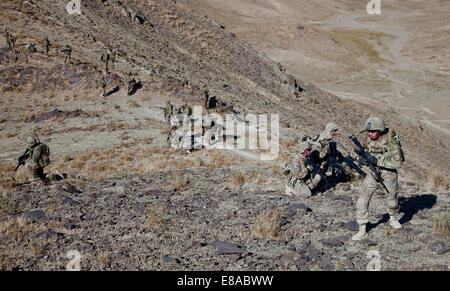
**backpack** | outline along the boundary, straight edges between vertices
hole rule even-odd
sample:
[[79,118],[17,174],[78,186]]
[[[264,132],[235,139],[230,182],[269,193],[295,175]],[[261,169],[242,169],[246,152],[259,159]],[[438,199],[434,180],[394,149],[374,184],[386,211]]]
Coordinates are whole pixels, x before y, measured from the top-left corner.
[[390,156],[386,161],[386,167],[389,168],[397,169],[401,168],[403,163],[405,160],[400,141],[399,136],[394,132],[390,132],[391,136],[389,138],[388,146],[389,148]]
[[292,162],[293,157],[291,157],[291,159],[290,157],[286,163],[285,162],[283,174],[287,181],[289,185],[290,184],[292,183],[292,179],[294,174],[294,170],[292,166],[293,163]]
[[50,157],[49,159],[50,153],[50,149],[48,145],[46,144],[41,143],[42,151],[41,157],[40,157],[39,161],[39,165],[42,167],[48,166],[50,163]]

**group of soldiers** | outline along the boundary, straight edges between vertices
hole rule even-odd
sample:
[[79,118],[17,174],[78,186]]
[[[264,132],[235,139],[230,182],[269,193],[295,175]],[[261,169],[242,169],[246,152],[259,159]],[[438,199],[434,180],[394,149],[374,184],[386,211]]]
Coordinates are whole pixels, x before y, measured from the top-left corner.
[[[351,240],[361,240],[368,237],[367,230],[369,202],[380,185],[387,195],[387,210],[390,217],[389,224],[395,229],[403,228],[399,222],[398,187],[398,170],[402,165],[404,158],[399,138],[392,129],[387,128],[383,120],[378,117],[370,117],[366,122],[365,129],[359,133],[367,133],[362,144],[354,136],[350,137],[357,147],[354,153],[345,157],[336,149],[336,142],[332,139],[338,134],[339,128],[333,121],[327,124],[324,131],[313,139],[307,138],[301,141],[295,154],[286,163],[284,173],[286,179],[285,194],[306,197],[316,194],[330,186],[329,180],[336,184],[336,177],[341,178],[349,168],[354,169],[364,177],[363,186],[363,191],[358,198],[356,208],[356,215],[359,231]],[[345,167],[344,163],[351,167]],[[353,160],[357,164],[352,164]]]
[[192,142],[191,135],[187,136],[190,128],[191,130],[191,123],[192,109],[186,102],[181,106],[174,105],[168,100],[164,109],[164,116],[166,124],[171,128],[168,134],[167,141],[172,148],[179,149],[185,148],[189,154],[191,147],[192,146],[184,144]]
[[5,29],[4,31],[4,35],[8,46],[10,50],[16,51],[15,50],[15,43],[17,39],[17,38]]
[[[11,33],[6,29],[4,31],[4,36],[6,40],[8,47],[11,51],[16,52],[16,48],[15,45],[17,38]],[[48,54],[50,50],[51,45],[52,45],[48,37],[45,37],[41,42],[44,49],[45,56],[48,56]],[[26,52],[29,53],[33,53],[37,51],[35,44],[31,42],[32,43],[29,43],[25,44]]]
[[[387,128],[383,120],[378,117],[370,117],[367,121],[364,130],[360,133],[366,133],[362,145],[355,136],[350,137],[357,147],[356,147],[353,155],[345,157],[337,150],[336,143],[332,138],[338,135],[339,129],[338,125],[333,122],[327,124],[324,131],[313,138],[302,139],[295,154],[290,157],[285,166],[284,175],[286,179],[285,191],[286,195],[308,197],[317,193],[330,186],[328,181],[335,176],[343,175],[344,171],[335,170],[343,163],[350,163],[347,159],[354,160],[358,166],[354,165],[364,177],[363,184],[363,191],[358,198],[356,206],[356,219],[359,226],[359,231],[351,240],[361,240],[368,237],[367,226],[369,215],[368,211],[371,198],[379,186],[387,193],[387,210],[390,218],[389,223],[394,229],[402,228],[399,219],[398,188],[398,170],[404,162],[404,158],[399,138],[392,129]],[[40,142],[37,137],[30,136],[26,140],[28,146],[23,154],[19,157],[17,166],[14,172],[23,164],[32,182],[45,182],[47,178],[43,170],[50,162],[50,148],[45,144]],[[178,107],[167,101],[164,113],[167,124],[171,126],[171,133],[168,138],[171,145],[181,148],[179,144],[183,136],[177,134],[177,129],[182,128],[184,122],[189,122],[193,111],[187,104]],[[180,121],[177,116],[184,116]]]

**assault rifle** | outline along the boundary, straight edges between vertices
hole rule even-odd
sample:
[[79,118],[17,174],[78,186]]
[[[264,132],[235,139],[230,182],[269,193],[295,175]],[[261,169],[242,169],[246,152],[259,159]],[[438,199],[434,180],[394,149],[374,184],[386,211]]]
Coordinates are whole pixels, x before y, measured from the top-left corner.
[[378,183],[380,183],[387,193],[389,193],[389,192],[386,186],[383,181],[383,179],[380,174],[375,167],[376,163],[376,158],[367,153],[362,146],[358,140],[354,135],[353,135],[348,138],[358,147],[354,150],[360,157],[361,161],[358,161],[359,164],[366,165],[368,166],[372,174],[372,175]]
[[29,156],[29,148],[27,148],[24,153],[20,156],[18,158],[18,162],[16,166],[12,175],[12,180],[15,181],[14,175],[17,171],[20,166],[25,165],[25,162],[26,160]]

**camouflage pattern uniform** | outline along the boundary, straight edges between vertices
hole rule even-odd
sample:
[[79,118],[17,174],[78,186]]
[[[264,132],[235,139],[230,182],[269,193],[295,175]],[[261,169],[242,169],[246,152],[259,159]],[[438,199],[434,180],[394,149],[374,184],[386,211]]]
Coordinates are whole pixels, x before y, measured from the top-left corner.
[[324,168],[330,153],[330,143],[332,139],[331,135],[324,131],[320,134],[318,136],[315,141],[311,142],[312,149],[313,151],[311,157],[314,163],[320,165],[322,170],[326,170]]
[[113,58],[112,54],[110,50],[108,50],[108,51],[103,54],[102,54],[101,58],[100,58],[102,62],[105,62],[105,71],[108,75],[109,71],[109,63],[110,61],[113,62]]
[[10,50],[11,48],[12,50],[10,38],[10,33],[6,30],[8,29],[5,29],[4,34],[7,44]]
[[71,47],[68,45],[67,45],[60,51],[63,52],[65,56],[64,63],[67,63],[68,60],[70,64],[71,59],[71,55],[72,51]]
[[188,116],[192,115],[192,108],[190,107],[186,104],[185,103],[182,107],[182,114],[184,114]]
[[168,101],[166,103],[166,107],[164,109],[164,115],[166,123],[170,125],[170,120],[174,111],[174,106],[170,103],[172,102]]
[[[401,167],[404,160],[403,153],[397,135],[391,130],[385,127],[384,121],[380,118],[376,117],[372,117],[367,120],[365,131],[379,131],[381,134],[381,138],[377,140],[371,140],[368,136],[362,145],[370,155],[377,159],[376,168],[378,170],[389,193],[386,193],[387,201],[387,210],[390,217],[390,225],[397,229],[402,227],[398,220],[399,216],[398,193],[398,175],[397,170]],[[358,197],[356,208],[356,215],[357,221],[360,227],[360,232],[351,239],[355,240],[359,240],[367,238],[366,225],[369,221],[369,215],[368,211],[370,201],[375,191],[381,185],[369,174],[367,174],[363,182],[363,188],[365,191]]]
[[106,95],[106,91],[107,83],[105,77],[102,77],[99,83],[100,83],[100,87],[102,88],[102,95],[100,96],[105,97]]
[[132,77],[131,73],[129,73],[125,80],[127,85],[128,85],[127,94],[128,96],[132,95],[133,92],[136,84],[136,80]]
[[36,138],[32,137],[28,137],[26,141],[27,141],[28,146],[24,154],[26,154],[28,157],[25,162],[25,168],[28,176],[31,182],[39,182],[39,181],[43,182],[46,178],[43,171],[44,167],[48,165],[50,161],[48,156],[45,153],[44,145],[37,140]]
[[297,196],[308,197],[312,195],[314,190],[315,190],[322,180],[322,176],[316,170],[316,175],[312,179],[312,174],[314,170],[314,166],[307,162],[307,157],[303,157],[301,154],[307,150],[311,150],[311,146],[310,142],[306,141],[300,143],[298,150],[287,162],[285,166],[284,174],[286,178],[286,182],[285,191],[286,195],[292,196],[293,195]]
[[48,38],[46,37],[42,42],[43,47],[44,45],[45,51],[45,56],[49,56],[48,55],[50,48],[51,44]]

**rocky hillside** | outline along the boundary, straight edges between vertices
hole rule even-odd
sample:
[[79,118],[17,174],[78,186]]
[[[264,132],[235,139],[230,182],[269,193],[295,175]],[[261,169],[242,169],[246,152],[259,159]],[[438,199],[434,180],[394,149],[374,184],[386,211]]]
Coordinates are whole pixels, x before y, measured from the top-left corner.
[[[365,269],[363,248],[348,241],[349,230],[344,225],[353,218],[355,200],[360,189],[358,183],[307,201],[285,198],[280,167],[294,148],[299,136],[316,134],[332,119],[343,127],[338,142],[346,150],[352,149],[347,137],[361,129],[369,115],[382,115],[401,137],[407,161],[401,173],[403,207],[409,227],[395,235],[378,225],[373,231],[375,243],[392,253],[391,243],[403,241],[406,265],[424,269],[443,264],[448,257],[445,234],[436,236],[432,216],[443,213],[448,205],[449,150],[445,139],[422,130],[419,125],[400,118],[396,113],[338,98],[292,76],[288,70],[236,37],[222,25],[175,1],[104,1],[82,0],[82,15],[69,15],[65,9],[67,0],[22,1],[5,0],[0,3],[0,26],[17,37],[16,53],[8,50],[4,38],[0,43],[0,152],[2,189],[0,227],[1,246],[0,269],[60,269],[65,267],[65,252],[71,249],[78,250],[84,255],[83,269],[283,269],[304,268]],[[165,141],[167,132],[161,107],[169,100],[176,104],[203,105],[203,88],[239,113],[280,114],[280,155],[277,160],[266,162],[253,159],[249,152],[205,150],[186,155],[168,148]],[[24,138],[34,132],[51,147],[52,163],[45,171],[66,173],[69,179],[46,186],[14,183],[10,179],[17,157],[25,146]],[[108,96],[102,98],[99,83],[104,74],[100,56],[107,48],[117,53],[116,65],[106,77]],[[130,72],[140,85],[134,96],[128,96],[124,79]],[[46,37],[50,39],[52,45],[48,58],[44,55],[41,40]],[[73,49],[71,61],[65,64],[62,49],[67,44]],[[26,53],[26,43],[35,43],[38,52]],[[388,268],[403,268],[392,256]],[[15,180],[23,181],[20,168]],[[416,214],[427,204],[420,219]],[[271,217],[283,219],[272,224]],[[264,214],[265,209],[280,210]],[[258,218],[264,225],[258,228]]]

